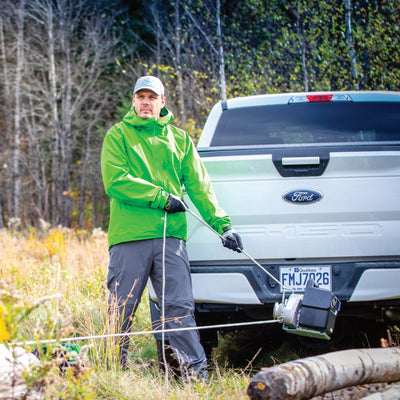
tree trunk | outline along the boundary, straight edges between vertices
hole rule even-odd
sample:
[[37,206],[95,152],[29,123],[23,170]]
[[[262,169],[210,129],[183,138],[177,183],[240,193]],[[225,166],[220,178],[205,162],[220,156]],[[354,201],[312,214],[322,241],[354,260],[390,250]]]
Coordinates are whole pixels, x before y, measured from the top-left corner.
[[202,23],[198,21],[194,18],[193,13],[190,12],[187,7],[184,7],[184,10],[206,41],[210,47],[213,53],[218,57],[219,73],[220,84],[221,94],[221,99],[224,100],[226,99],[226,85],[225,68],[224,53],[222,37],[221,20],[221,1],[217,0],[216,9],[216,22],[217,26],[216,33],[217,38],[218,48],[214,45],[208,34],[202,29]]
[[34,102],[31,95],[28,92],[28,96],[30,115],[26,115],[26,120],[25,124],[27,133],[29,138],[28,146],[29,148],[30,158],[27,162],[27,167],[30,171],[32,180],[33,188],[31,195],[31,204],[28,206],[36,209],[38,219],[45,219],[45,216],[43,212],[43,198],[44,192],[43,177],[40,175],[43,170],[41,164],[44,158],[40,147],[39,130],[37,129],[34,110]]
[[343,388],[368,383],[400,381],[400,348],[347,350],[297,360],[272,367],[261,371],[254,376],[248,387],[247,392],[251,400],[306,400],[319,395]]
[[175,36],[174,40],[175,44],[174,46],[175,50],[175,59],[178,89],[179,99],[179,118],[181,126],[185,126],[184,125],[186,121],[185,102],[184,94],[183,81],[181,61],[181,33],[180,10],[180,1],[178,0],[174,2],[174,6],[175,32]]
[[[6,139],[10,137],[11,127],[11,114],[7,111],[11,109],[11,86],[9,73],[7,65],[5,40],[4,33],[3,19],[0,16],[0,41],[1,57],[3,68],[4,101],[5,110],[4,115],[4,127]],[[7,199],[9,206],[11,203],[11,191],[6,189],[7,186],[6,179],[4,179],[1,186],[0,199],[0,228],[3,228],[4,226],[2,203],[6,200],[4,193],[8,193],[8,199]],[[8,164],[6,168],[9,175],[10,171],[9,165]],[[3,164],[6,164],[5,160]]]
[[61,23],[60,36],[60,42],[63,55],[64,66],[63,75],[61,110],[61,134],[60,138],[61,154],[61,201],[61,224],[66,227],[71,227],[71,209],[72,203],[71,190],[70,173],[72,149],[72,135],[71,128],[72,108],[71,104],[72,90],[72,79],[71,52],[72,28],[70,19],[71,15],[67,15],[67,18]]
[[13,195],[12,202],[12,215],[15,219],[20,217],[20,204],[21,188],[20,165],[20,160],[21,156],[20,152],[21,132],[21,121],[22,117],[21,112],[22,95],[21,84],[23,72],[24,56],[24,24],[25,0],[22,0],[19,5],[17,20],[17,58],[16,62],[15,89],[14,125],[14,132],[11,143],[12,153],[12,160],[11,164],[12,172],[12,183],[11,181]]
[[303,73],[304,85],[304,91],[307,92],[309,91],[309,81],[307,68],[306,57],[306,41],[304,33],[301,24],[300,7],[299,3],[296,18],[296,24],[297,36],[299,44],[302,62]]
[[220,76],[221,96],[221,100],[226,100],[226,88],[225,69],[224,52],[222,39],[221,20],[221,1],[217,0],[217,16],[216,14],[217,22],[217,36],[219,52],[219,68]]
[[71,70],[70,51],[69,44],[66,53],[66,82],[63,105],[63,130],[61,144],[61,173],[62,195],[62,222],[63,226],[70,227],[71,225],[71,206],[72,200],[71,193],[70,172],[72,148],[71,115]]
[[[87,176],[89,172],[89,165],[91,158],[91,138],[95,123],[96,118],[89,123],[86,136],[86,145],[83,152],[83,158],[81,164],[81,180],[80,185],[79,210],[79,228],[82,229],[84,228],[85,218],[85,206],[86,202],[87,182]],[[96,211],[93,209],[92,214]]]
[[48,49],[49,72],[50,98],[52,129],[52,173],[53,189],[51,194],[52,198],[53,215],[51,219],[53,223],[58,223],[61,212],[61,203],[59,194],[61,185],[60,183],[59,160],[60,133],[59,130],[60,125],[58,116],[57,93],[56,67],[55,56],[54,20],[53,10],[51,5],[49,3],[47,10],[47,21]]
[[355,90],[359,90],[358,74],[356,57],[356,53],[354,49],[353,42],[352,30],[351,19],[351,0],[345,0],[345,10],[346,32],[346,41],[351,63],[351,71],[353,80],[355,83]]

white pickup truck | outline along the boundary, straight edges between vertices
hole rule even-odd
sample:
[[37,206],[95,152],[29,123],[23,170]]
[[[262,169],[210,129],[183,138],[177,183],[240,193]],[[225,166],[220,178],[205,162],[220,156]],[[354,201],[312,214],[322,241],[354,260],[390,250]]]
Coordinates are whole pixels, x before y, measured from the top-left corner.
[[[321,287],[331,289],[342,303],[341,315],[351,314],[371,318],[400,318],[400,92],[333,92],[276,94],[236,98],[219,102],[211,110],[198,144],[198,150],[211,178],[220,204],[232,218],[233,226],[241,236],[245,250],[284,285],[297,293],[303,293],[308,278],[313,278]],[[282,298],[281,286],[245,256],[223,248],[217,236],[195,218],[188,213],[188,251],[190,259],[198,325],[207,325],[217,323],[272,319],[272,306]],[[189,208],[196,211],[187,197]]]

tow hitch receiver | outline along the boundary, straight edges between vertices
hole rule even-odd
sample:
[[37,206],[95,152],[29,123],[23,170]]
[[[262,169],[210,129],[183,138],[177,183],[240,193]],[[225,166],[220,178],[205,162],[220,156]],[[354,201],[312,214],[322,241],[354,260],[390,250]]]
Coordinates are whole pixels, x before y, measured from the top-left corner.
[[304,294],[291,294],[288,299],[274,305],[273,318],[283,322],[283,329],[289,333],[321,339],[329,340],[333,332],[336,319],[341,304],[337,297],[329,290],[320,288],[311,278],[307,283]]

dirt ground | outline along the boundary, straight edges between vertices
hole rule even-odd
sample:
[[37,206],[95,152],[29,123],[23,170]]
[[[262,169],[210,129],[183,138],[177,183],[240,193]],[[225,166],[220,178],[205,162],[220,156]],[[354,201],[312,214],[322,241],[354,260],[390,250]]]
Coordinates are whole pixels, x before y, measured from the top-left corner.
[[379,383],[362,385],[354,386],[349,388],[341,389],[336,391],[312,398],[311,400],[356,400],[365,399],[374,394],[381,394],[381,397],[376,397],[370,400],[395,400],[400,399],[400,380],[399,382],[387,383]]

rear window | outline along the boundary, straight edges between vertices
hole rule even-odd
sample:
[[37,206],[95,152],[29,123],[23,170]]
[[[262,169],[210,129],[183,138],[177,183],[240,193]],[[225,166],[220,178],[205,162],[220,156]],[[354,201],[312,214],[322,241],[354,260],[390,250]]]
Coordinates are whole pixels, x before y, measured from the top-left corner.
[[361,103],[345,102],[325,102],[321,103],[306,103],[282,105],[273,105],[231,109],[223,112],[219,121],[210,146],[230,146],[284,144],[302,144],[348,142],[369,142],[400,141],[400,103],[384,102],[365,102]]

